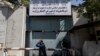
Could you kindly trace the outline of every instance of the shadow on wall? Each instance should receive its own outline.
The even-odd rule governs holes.
[[[0,7],[0,10],[2,14],[6,19],[6,20],[13,14],[14,10],[11,9],[6,6],[2,6],[4,7]]]
[[[81,15],[75,24],[76,25],[80,25],[88,23],[88,19],[82,16]]]

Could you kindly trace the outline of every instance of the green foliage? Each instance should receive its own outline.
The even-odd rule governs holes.
[[[29,4],[29,0],[2,0],[3,4],[4,2],[5,4],[6,5],[10,8],[14,10],[18,9],[19,7],[23,5],[27,7]]]
[[[96,17],[100,16],[100,0],[86,0],[83,4],[82,3],[78,9],[78,13],[80,14],[80,13],[84,16],[89,18],[93,18],[93,15]],[[87,11],[83,12],[85,8],[85,10]]]
[[[15,5],[20,5],[20,2],[17,0],[5,0]]]
[[[29,0],[22,0],[23,5],[28,6],[29,4]]]
[[[23,4],[24,6],[28,6],[29,2],[29,0],[21,0],[22,2],[21,3],[17,0],[5,0],[13,4],[18,6],[19,5]]]

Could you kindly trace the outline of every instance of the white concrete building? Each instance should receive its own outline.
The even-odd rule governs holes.
[[[81,51],[83,47],[84,51],[83,49],[84,53],[84,56],[92,56],[99,55],[100,51],[99,49],[100,49],[99,47],[100,45],[97,46],[93,43],[95,42],[89,42],[88,41],[90,38],[88,28],[86,28],[84,27],[77,30],[76,31],[76,27],[71,33],[70,31],[70,36],[69,35],[69,30],[74,27],[75,27],[86,24],[88,23],[88,19],[83,17],[84,16],[76,17],[78,16],[77,9],[76,11],[74,7],[72,7],[72,13],[69,17],[68,15],[61,16],[61,13],[59,17],[59,15],[53,16],[49,15],[43,16],[45,15],[44,12],[42,16],[37,16],[33,14],[33,16],[30,16],[29,19],[28,17],[26,22],[26,8],[24,6],[20,6],[19,8],[14,11],[4,4],[5,3],[0,2],[0,46],[3,45],[2,47],[11,48],[26,48],[24,47],[38,48],[35,46],[36,44],[39,40],[39,39],[43,39],[45,43],[47,48],[49,48],[56,49],[59,43],[61,44],[61,42],[64,38],[68,38],[70,37],[71,46],[71,48],[80,49]],[[8,50],[7,55],[12,56],[24,56],[24,50]],[[37,51],[33,52],[31,51],[27,55],[31,56],[35,53],[39,54],[38,53]],[[4,55],[4,51],[2,50],[0,50],[0,55],[2,56]],[[96,30],[100,30],[100,27],[97,27]],[[48,52],[48,54],[52,55],[52,52]],[[90,47],[90,49],[87,49],[87,47]],[[61,31],[67,31],[65,32],[60,32]],[[43,31],[47,31],[48,32],[43,32]],[[26,46],[25,47],[25,42],[26,42]],[[92,49],[92,52],[89,51]],[[27,29],[26,27],[27,24]],[[59,31],[59,32],[55,32],[58,31]],[[39,5],[41,5],[40,3]],[[26,41],[25,40],[26,37]],[[85,42],[86,40],[87,42]],[[41,32],[38,32],[39,31]],[[96,51],[93,51],[94,50]]]
[[[93,34],[92,36],[93,32],[92,34],[93,31],[92,26],[95,25],[96,35],[96,37],[99,37],[100,36],[99,32],[100,34],[100,27],[99,23],[100,21],[99,20],[95,22],[91,23],[88,23],[89,19],[86,18],[82,16],[78,17],[77,18],[78,14],[76,8],[78,7],[72,7],[73,9],[72,8],[73,18],[73,27],[71,33],[70,31],[71,44],[71,48],[72,48],[76,50],[82,51],[83,56],[100,56],[100,42],[98,39],[98,43],[97,45],[95,39],[97,38],[94,38]]]
[[[26,24],[26,8],[24,6],[20,6],[19,8],[14,11],[11,9],[6,5],[2,2],[0,2],[0,43],[3,44],[3,47],[8,48],[16,48],[14,47],[19,48],[25,48],[25,38]],[[8,50],[7,54],[8,53],[7,55],[10,56],[24,56],[24,51],[15,50],[17,51],[13,50]],[[3,50],[0,50],[0,56],[3,56],[4,52]]]
[[[83,28],[78,30],[73,30],[73,31],[70,36],[71,40],[71,47],[73,47],[77,49],[83,48],[82,47],[85,40],[88,40],[89,36],[88,29],[87,28]],[[72,29],[77,26],[84,25],[82,24],[87,24],[88,23],[88,19],[82,16],[79,16],[78,18],[78,14],[77,10],[78,12],[77,8],[76,10],[77,6],[75,7],[76,6],[72,6],[72,10],[73,20],[73,28]]]

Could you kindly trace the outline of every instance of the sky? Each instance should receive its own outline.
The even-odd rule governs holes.
[[[77,5],[82,3],[84,1],[82,0],[72,0],[72,5]]]

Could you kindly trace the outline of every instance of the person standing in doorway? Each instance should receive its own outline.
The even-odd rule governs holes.
[[[46,48],[44,43],[43,40],[40,40],[36,45],[38,48],[39,46],[39,56],[47,56],[46,52]]]

